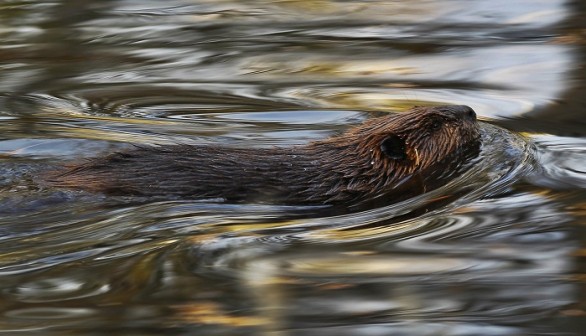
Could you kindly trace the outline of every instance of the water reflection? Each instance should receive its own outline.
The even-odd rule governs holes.
[[[535,177],[536,182],[546,185],[553,188],[573,188],[583,189],[586,185],[586,142],[582,139],[545,136],[536,137],[536,141],[541,147],[539,158],[542,164],[543,169],[543,173]]]
[[[224,102],[228,96],[256,99],[258,103],[280,108],[311,107],[370,109],[388,109],[403,101],[414,103],[428,101],[471,104],[485,116],[496,117],[530,112],[534,107],[549,103],[565,89],[566,69],[570,67],[572,46],[548,43],[552,38],[551,27],[564,19],[563,1],[538,2],[526,1],[500,5],[495,3],[467,5],[459,2],[430,3],[425,1],[385,3],[345,2],[343,6],[333,1],[292,2],[255,1],[251,3],[225,1],[200,2],[196,4],[174,1],[163,4],[149,1],[134,6],[124,1],[106,1],[99,4],[80,4],[62,9],[63,4],[57,3],[52,6],[21,4],[21,15],[28,18],[17,22],[7,21],[6,60],[13,61],[6,70],[5,92],[47,91],[81,100],[87,106],[94,106],[96,99],[115,108],[115,112],[152,116],[175,109],[164,102],[178,103],[177,93],[188,90],[193,103],[188,108],[201,110],[214,95]],[[251,109],[255,102],[236,100],[232,109]],[[160,98],[143,96],[153,89],[162,91]],[[140,110],[131,108],[136,105],[153,107]],[[42,13],[55,19],[46,21]],[[51,43],[36,42],[48,39]],[[393,90],[389,86],[400,86]]]
[[[313,242],[310,237],[300,240],[289,240],[289,244],[273,243],[268,251],[259,250],[259,244],[234,237],[234,244],[202,245],[208,248],[214,246],[213,268],[197,268],[196,273],[213,272],[228,274],[226,268],[240,271],[244,282],[251,290],[260,314],[270,321],[269,329],[281,330],[296,327],[286,335],[334,333],[356,334],[372,328],[380,330],[374,334],[402,333],[423,334],[430,328],[452,334],[480,332],[484,335],[512,335],[537,332],[542,326],[544,314],[551,314],[572,302],[575,288],[568,283],[565,274],[573,269],[570,256],[575,247],[570,244],[567,230],[563,225],[571,220],[546,198],[527,194],[516,200],[510,198],[476,203],[461,210],[464,214],[457,217],[431,216],[426,229],[415,234],[395,236],[373,234],[370,238],[357,244],[331,238],[326,245]],[[501,213],[485,214],[484,208],[497,209],[496,203],[510,204]],[[530,204],[544,207],[543,213],[532,213]],[[312,325],[311,320],[323,317],[329,322]],[[397,223],[399,229],[406,223]],[[199,258],[205,257],[200,249]],[[532,327],[520,327],[529,323]]]

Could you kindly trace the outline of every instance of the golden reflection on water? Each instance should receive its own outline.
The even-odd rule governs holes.
[[[254,316],[234,316],[225,311],[215,302],[199,302],[195,304],[176,306],[170,308],[177,310],[177,318],[181,320],[182,323],[205,324],[218,324],[236,327],[241,327],[260,326],[268,324],[269,320]]]
[[[324,257],[311,257],[306,260],[301,259],[297,260],[288,260],[287,272],[309,275],[313,273],[322,276],[334,275],[351,276],[355,275],[366,276],[380,276],[385,275],[389,276],[405,274],[423,274],[459,271],[474,267],[479,262],[472,260],[465,260],[458,258],[429,257],[425,259],[414,257],[412,258],[396,256],[392,258],[385,256],[361,256],[357,257],[344,254],[338,256]]]

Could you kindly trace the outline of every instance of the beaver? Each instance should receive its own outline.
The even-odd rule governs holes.
[[[453,177],[462,163],[478,154],[479,133],[475,110],[467,106],[449,105],[429,107],[414,107],[410,111],[371,119],[339,135],[302,145],[266,148],[243,148],[212,145],[191,145],[181,144],[135,148],[128,151],[118,152],[79,163],[67,164],[47,175],[46,180],[53,187],[76,189],[112,195],[157,196],[196,199],[220,199],[226,202],[255,202],[294,205],[311,204],[318,205],[358,203],[382,197],[389,202],[412,196],[437,187],[447,178]]]

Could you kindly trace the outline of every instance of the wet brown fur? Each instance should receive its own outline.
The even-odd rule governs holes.
[[[470,108],[462,106],[440,106],[436,107],[416,107],[407,113],[395,114],[372,119],[339,135],[300,146],[251,149],[215,146],[176,145],[140,148],[126,152],[117,153],[80,163],[71,164],[58,171],[50,173],[45,179],[52,186],[116,195],[165,196],[199,199],[222,198],[229,202],[262,202],[284,204],[329,204],[363,202],[383,196],[391,202],[437,187],[441,179],[452,175],[449,170],[467,160],[477,151],[479,134],[474,112]],[[390,157],[380,145],[389,138],[404,142],[404,157]],[[397,146],[391,148],[400,151]]]

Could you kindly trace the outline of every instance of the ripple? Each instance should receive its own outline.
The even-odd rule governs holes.
[[[281,97],[292,100],[300,100],[312,102],[313,106],[324,108],[352,108],[357,110],[376,111],[385,111],[409,108],[418,105],[429,105],[461,104],[471,106],[484,118],[492,118],[529,113],[535,109],[536,104],[530,100],[521,99],[497,94],[492,91],[468,91],[457,88],[451,88],[449,83],[443,82],[440,89],[434,89],[435,83],[408,83],[402,84],[398,82],[387,87],[383,85],[370,85],[366,87],[359,87],[355,84],[351,86],[319,85],[306,85],[302,87],[287,87],[277,90],[271,94],[277,97]],[[498,104],[495,104],[495,98],[498,98]],[[459,86],[456,82],[454,86]]]
[[[586,140],[551,136],[541,136],[536,138],[536,142],[538,146],[538,158],[541,165],[542,173],[532,176],[534,182],[546,186],[557,189],[563,187],[572,189],[577,188],[582,189],[586,188]]]
[[[69,277],[70,278],[52,278],[35,280],[28,283],[22,283],[17,287],[12,289],[10,294],[15,296],[19,301],[26,302],[47,302],[78,299],[106,293],[110,289],[107,284],[94,283],[83,277],[78,279]]]
[[[404,257],[396,256],[392,258],[385,256],[352,256],[352,254],[313,257],[306,259],[288,259],[286,267],[280,271],[284,274],[290,274],[300,276],[370,276],[422,275],[427,274],[434,274],[446,272],[479,271],[478,270],[496,272],[515,266],[502,261],[492,260],[488,261],[458,258],[436,257],[431,257],[424,259],[417,257]],[[262,264],[256,267],[254,260],[248,266],[253,269],[263,268]]]
[[[442,323],[438,322],[416,321],[416,323],[407,322],[366,324],[338,326],[330,326],[313,329],[309,328],[305,328],[296,330],[298,335],[348,336],[357,335],[384,336],[391,334],[402,335],[432,335],[439,333],[447,335],[470,336],[482,335],[489,336],[515,336],[523,333],[522,329],[512,326],[500,325],[479,325],[475,323],[457,322],[452,321]]]
[[[36,308],[32,308],[13,310],[5,313],[7,317],[13,318],[35,320],[66,320],[80,318],[90,316],[95,314],[94,309],[84,308],[75,308],[53,307],[38,307]]]
[[[82,139],[15,139],[11,140],[0,141],[0,157],[21,158],[28,158],[32,159],[45,158],[53,158],[58,157],[62,159],[78,159],[82,157],[89,157],[114,151],[117,147],[109,143],[100,141],[90,141]]]

